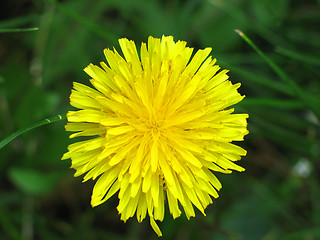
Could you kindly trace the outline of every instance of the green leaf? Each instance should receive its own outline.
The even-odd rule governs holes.
[[[25,90],[25,94],[18,104],[16,104],[17,108],[15,112],[13,117],[15,122],[19,128],[25,127],[27,123],[31,123],[38,120],[38,119],[42,119],[46,116],[51,115],[56,108],[60,100],[58,95],[54,92],[49,92],[39,86],[35,86]]]
[[[48,174],[31,169],[23,168],[11,168],[9,171],[9,177],[12,182],[22,191],[27,194],[32,194],[34,195],[46,193],[50,191],[53,187],[57,180],[58,179],[56,174]]]

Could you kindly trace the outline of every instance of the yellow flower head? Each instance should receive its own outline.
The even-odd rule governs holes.
[[[233,141],[242,141],[247,132],[247,114],[231,114],[235,110],[226,108],[241,101],[245,97],[238,94],[239,83],[234,85],[228,79],[227,70],[219,71],[220,67],[215,65],[216,59],[208,57],[212,48],[198,50],[191,59],[193,49],[186,46],[186,42],[182,41],[174,42],[172,35],[161,39],[149,37],[148,43],[142,43],[139,56],[134,42],[123,38],[119,42],[124,58],[115,50],[103,50],[108,63],[101,62],[101,68],[91,64],[83,70],[92,78],[90,81],[95,89],[75,82],[70,98],[71,105],[81,110],[68,112],[66,130],[74,132],[70,137],[85,136],[94,136],[90,139],[71,144],[62,159],[72,158],[72,167],[76,170],[75,177],[86,173],[84,181],[99,177],[93,189],[91,204],[94,207],[104,202],[117,192],[119,200],[118,211],[123,222],[135,214],[140,223],[148,213],[151,226],[159,236],[163,235],[154,220],[163,220],[166,200],[173,218],[179,217],[181,213],[179,202],[188,218],[195,216],[193,205],[204,214],[205,208],[212,203],[212,197],[217,198],[221,185],[213,172],[231,173],[232,170],[243,171],[244,169],[234,163],[246,154],[245,150],[231,143]]]

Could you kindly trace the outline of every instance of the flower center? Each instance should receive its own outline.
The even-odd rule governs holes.
[[[155,118],[148,118],[150,119],[146,119],[145,122],[144,122],[148,132],[155,138],[159,138],[159,137],[161,133],[162,126],[163,120]]]

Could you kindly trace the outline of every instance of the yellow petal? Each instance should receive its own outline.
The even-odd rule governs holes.
[[[160,229],[152,217],[150,217],[150,224],[151,226],[158,236],[159,237],[163,236],[162,235],[162,233]]]

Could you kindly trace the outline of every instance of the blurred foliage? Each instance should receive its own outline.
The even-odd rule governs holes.
[[[223,185],[220,196],[206,211],[206,218],[198,211],[196,218],[187,221],[183,215],[174,221],[167,210],[165,219],[160,225],[166,239],[200,239],[231,240],[320,239],[320,169],[319,118],[314,110],[319,103],[320,79],[319,67],[320,63],[320,2],[315,0],[281,0],[277,1],[261,0],[164,0],[121,0],[90,1],[82,0],[15,0],[2,2],[0,11],[0,74],[0,140],[16,130],[50,116],[65,112],[69,109],[68,99],[73,81],[88,83],[88,76],[81,70],[91,62],[95,64],[103,60],[103,48],[119,48],[117,38],[126,37],[137,42],[146,41],[148,36],[174,35],[175,40],[183,40],[196,49],[213,46],[213,55],[221,66],[229,69],[232,82],[242,82],[240,91],[248,97],[236,107],[237,112],[249,112],[249,134],[242,145],[248,150],[248,155],[239,163],[246,168],[246,172],[229,175],[217,174]],[[100,206],[93,209],[89,205],[93,182],[82,184],[80,178],[72,178],[73,170],[69,170],[70,162],[59,160],[71,141],[64,129],[65,120],[30,131],[0,150],[0,239],[157,239],[146,219],[141,225],[133,218],[125,224],[120,221],[116,211],[117,197]],[[233,30],[241,29],[301,90],[308,104],[302,101],[288,84],[246,43]],[[4,29],[17,29],[39,27],[39,32],[5,32]]]

